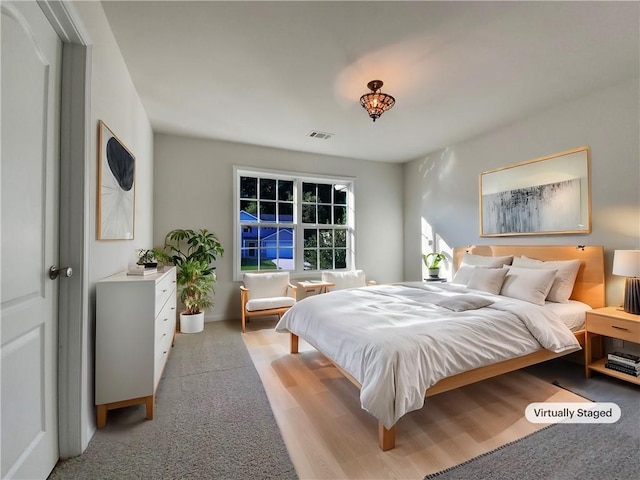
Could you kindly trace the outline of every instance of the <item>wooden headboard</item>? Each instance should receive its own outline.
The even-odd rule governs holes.
[[[567,260],[578,259],[582,261],[578,272],[571,299],[583,302],[594,308],[605,307],[605,283],[604,260],[604,250],[602,246],[581,246],[513,245],[478,245],[465,247],[455,247],[453,251],[453,271],[456,272],[463,259],[465,253],[488,256],[504,256],[508,255],[519,256],[523,255],[530,258],[546,261],[553,260]]]

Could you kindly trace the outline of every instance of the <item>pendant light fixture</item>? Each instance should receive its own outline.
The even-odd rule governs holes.
[[[395,98],[392,96],[381,92],[380,90],[383,85],[382,80],[372,80],[366,85],[372,92],[363,95],[360,99],[360,102],[374,122],[387,110],[394,106],[395,102]]]

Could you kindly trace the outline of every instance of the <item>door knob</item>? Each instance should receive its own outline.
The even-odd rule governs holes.
[[[63,267],[59,268],[54,265],[50,267],[49,272],[49,278],[53,280],[57,279],[60,275],[61,275],[68,278],[72,276],[73,275],[73,271],[71,267]]]

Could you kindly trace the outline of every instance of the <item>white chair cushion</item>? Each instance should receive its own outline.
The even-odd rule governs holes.
[[[330,288],[333,290],[337,290],[349,288],[357,288],[366,286],[365,273],[361,270],[353,270],[355,271],[335,272],[322,272],[322,280],[328,282],[335,284],[335,286]]]
[[[278,308],[289,307],[293,306],[296,302],[295,298],[284,296],[286,297],[278,297],[264,298],[252,299],[246,302],[246,310],[250,312]]]
[[[277,297],[286,297],[289,280],[289,272],[272,272],[268,273],[245,273],[243,279],[244,286],[250,290],[249,295],[249,299],[255,299]]]

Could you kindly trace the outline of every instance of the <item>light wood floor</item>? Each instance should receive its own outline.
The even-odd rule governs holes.
[[[525,407],[532,402],[587,402],[582,398],[522,372],[515,372],[426,399],[424,408],[404,416],[397,424],[396,449],[382,453],[377,444],[377,420],[360,408],[359,390],[343,377],[329,361],[300,338],[300,355],[289,355],[289,335],[274,333],[272,321],[256,319],[251,322],[243,338],[261,378],[296,471],[301,479],[421,479],[427,474],[439,471],[518,439],[545,426],[529,423],[524,416]]]

